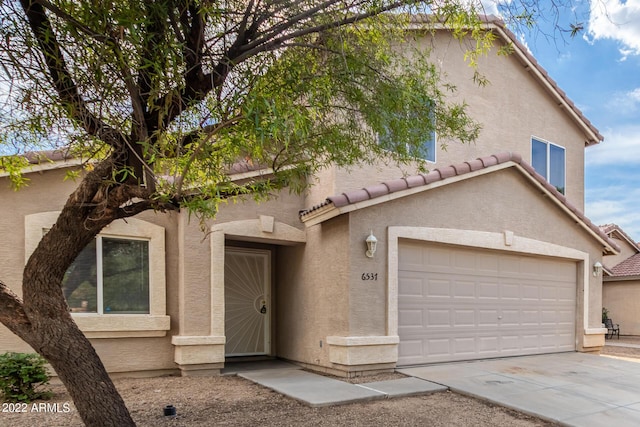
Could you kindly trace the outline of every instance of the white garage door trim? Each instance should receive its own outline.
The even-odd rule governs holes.
[[[593,264],[588,253],[574,249],[532,239],[516,236],[510,230],[501,233],[466,230],[420,227],[390,226],[388,230],[388,273],[389,281],[388,285],[387,326],[387,334],[398,337],[398,239],[404,238],[429,242],[497,250],[511,252],[524,255],[532,255],[556,257],[577,261],[582,274],[578,274],[577,290],[584,290],[583,309],[583,326],[585,335],[597,335],[602,333],[601,328],[589,328],[589,315],[588,304],[590,276],[590,268],[585,267]]]

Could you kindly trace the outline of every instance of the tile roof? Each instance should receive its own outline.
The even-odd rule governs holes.
[[[71,167],[77,167],[83,163],[83,159],[70,153],[67,148],[56,149],[37,151],[32,151],[17,155],[18,157],[22,157],[27,161],[27,165],[22,169],[22,173],[29,173]],[[9,176],[9,173],[5,170],[0,168],[0,179]]]
[[[27,152],[22,156],[32,165],[41,163],[63,161],[73,159],[77,157],[71,154],[68,148],[63,148],[61,149],[54,149],[50,150],[34,151]]]
[[[640,253],[632,256],[623,261],[610,269],[612,277],[629,276],[640,276]]]
[[[523,160],[520,154],[508,152],[504,152],[449,166],[435,169],[429,173],[410,176],[380,183],[328,197],[325,201],[309,209],[300,211],[299,216],[304,221],[312,214],[318,211],[333,208],[340,208],[407,190],[460,176],[509,162],[519,165],[522,171],[530,176],[536,181],[563,206],[569,211],[588,229],[596,236],[616,251],[620,251],[618,245],[610,239],[599,227],[594,224],[560,192],[533,169],[533,167]]]
[[[607,236],[612,237],[612,234],[615,233],[619,234],[622,239],[626,240],[636,251],[640,252],[640,245],[636,242],[616,224],[613,223],[609,224],[600,225],[599,227]]]

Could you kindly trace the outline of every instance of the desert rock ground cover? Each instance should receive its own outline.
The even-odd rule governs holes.
[[[311,408],[239,377],[161,377],[140,379],[126,378],[116,379],[115,383],[139,427],[188,426],[372,426],[380,425],[391,426],[551,426],[555,424],[451,392],[442,392],[423,396],[381,400],[334,407]],[[50,387],[54,393],[53,399],[15,407],[4,403],[0,415],[0,426],[23,427],[83,426],[70,398],[62,385],[54,384]],[[640,348],[606,346],[601,354],[640,359]],[[166,405],[174,405],[178,414],[174,417],[165,417],[163,409]],[[622,337],[619,342],[640,345],[640,337]],[[400,373],[366,379],[368,381],[381,380],[397,377]]]

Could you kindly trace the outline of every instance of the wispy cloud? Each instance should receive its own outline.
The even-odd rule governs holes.
[[[631,125],[622,126],[604,131],[605,141],[597,146],[591,147],[586,150],[586,166],[605,165],[611,168],[611,171],[615,170],[621,165],[632,165],[640,169],[640,123]],[[627,100],[635,108],[640,107],[640,99],[634,102]],[[635,90],[633,96],[640,96],[640,90]],[[624,108],[619,105],[620,110]]]
[[[640,0],[590,0],[590,16],[587,31],[584,36],[586,40],[592,42],[599,39],[610,39],[619,42],[621,46],[619,50],[621,56],[621,60],[625,60],[628,56],[635,55],[640,55]]]
[[[630,113],[637,113],[640,108],[640,88],[637,88],[627,92],[622,92],[614,94],[611,98],[607,103],[608,108],[618,112],[618,113],[627,115]]]
[[[640,240],[640,219],[638,205],[640,198],[640,135],[640,124],[622,126],[604,131],[605,141],[597,146],[589,147],[586,151],[586,174],[587,178],[585,192],[585,213],[595,224],[616,223],[635,239]],[[626,97],[620,97],[620,102],[626,99],[628,104],[637,109],[640,105],[640,90],[628,92]]]
[[[640,240],[640,225],[636,208],[639,195],[637,191],[627,191],[631,189],[626,187],[618,188],[614,188],[604,187],[587,191],[586,198],[586,207],[585,212],[588,218],[594,223],[600,225],[610,223],[614,223],[618,225],[635,240]]]

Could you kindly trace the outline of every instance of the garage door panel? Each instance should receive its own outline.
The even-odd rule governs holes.
[[[465,327],[471,327],[475,325],[477,321],[476,322],[476,317],[475,310],[469,309],[462,309],[460,310],[456,310],[454,315],[454,319],[455,325]]]
[[[521,289],[518,284],[510,283],[503,283],[501,286],[501,298],[506,299],[519,300],[521,297]]]
[[[400,346],[398,365],[402,365],[575,350],[576,264],[570,261],[530,257],[486,251],[404,242],[400,246],[400,253],[411,253],[412,260],[420,259],[424,261],[423,265],[408,264],[399,258],[399,297],[398,301]],[[415,290],[417,279],[421,280],[423,293],[419,295]],[[411,342],[411,352],[405,352],[405,342]]]
[[[475,354],[477,346],[476,345],[476,339],[472,337],[462,337],[458,338],[455,338],[452,340],[454,348],[456,354],[466,355]]]
[[[530,326],[536,326],[540,324],[539,314],[540,314],[538,310],[521,310],[521,322],[523,325]]]
[[[520,285],[521,293],[521,298],[524,300],[531,300],[536,301],[541,299],[540,291],[540,287],[532,284],[524,284]]]
[[[448,327],[451,325],[450,311],[448,310],[430,309],[432,310],[428,310],[428,314],[427,318],[430,326],[435,327],[441,326]]]
[[[402,278],[403,284],[402,294],[399,296],[411,296],[415,297],[416,296],[421,297],[424,295],[423,290],[423,278],[407,277]]]
[[[478,337],[478,348],[480,353],[488,353],[486,352],[492,353],[498,350],[499,346],[499,341],[497,337]]]
[[[399,324],[405,327],[413,327],[422,328],[424,324],[423,320],[422,311],[421,309],[404,309],[399,311]]]
[[[475,300],[476,296],[475,287],[475,283],[472,281],[468,281],[456,280],[453,284],[453,290],[452,297],[456,298],[469,299]]]
[[[403,340],[399,345],[399,351],[403,354],[408,358],[420,358],[423,353],[423,341],[417,339],[415,340]]]
[[[499,286],[497,283],[483,282],[477,284],[478,294],[479,299],[499,299]]]
[[[451,295],[451,280],[431,279],[427,281],[426,291],[425,295],[428,297],[432,297],[449,298]]]

